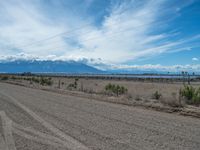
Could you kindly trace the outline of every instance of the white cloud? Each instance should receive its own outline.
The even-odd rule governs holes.
[[[55,61],[59,60],[66,61],[73,61],[71,60],[78,62],[83,63],[101,70],[108,71],[128,72],[142,71],[159,72],[164,72],[179,73],[183,71],[186,71],[192,73],[192,72],[199,73],[200,73],[200,64],[196,64],[190,65],[192,64],[182,65],[173,65],[169,66],[157,64],[153,64],[137,65],[127,65],[113,64],[109,64],[109,62],[106,62],[100,59],[101,58],[96,59],[82,58],[82,57],[74,59],[75,58],[66,57],[64,56],[58,57],[55,55],[49,55],[44,58],[45,57],[41,57],[33,55],[29,55],[22,53],[20,53],[16,55],[4,56],[0,56],[0,62],[20,60],[26,60],[28,61],[33,60],[44,61],[48,60]]]
[[[193,60],[191,61],[199,61],[199,59],[195,57],[191,59]]]
[[[114,4],[109,10],[110,14],[103,17],[105,18],[100,27],[89,23],[91,22],[91,16],[83,17],[84,16],[72,15],[74,13],[68,13],[72,9],[68,8],[63,8],[60,1],[54,1],[53,6],[48,6],[50,7],[47,14],[42,8],[49,4],[44,4],[39,1],[21,1],[13,0],[11,1],[0,1],[1,12],[0,27],[0,55],[7,56],[17,56],[21,53],[24,53],[25,55],[42,59],[72,59],[77,60],[86,58],[88,59],[92,58],[96,60],[100,58],[107,62],[116,63],[120,63],[143,57],[149,57],[167,52],[174,51],[177,49],[184,50],[191,47],[185,47],[182,49],[179,46],[188,42],[187,39],[178,40],[174,41],[170,40],[172,34],[154,33],[155,29],[162,28],[162,27],[166,20],[162,20],[168,12],[176,12],[178,8],[163,9],[163,7],[166,3],[166,0],[155,1],[151,0],[147,1],[124,1],[118,4]],[[34,42],[65,31],[74,31],[54,38],[37,43]],[[85,0],[87,6],[91,6],[93,0]],[[81,6],[80,4],[77,9],[80,11],[79,15],[82,15]],[[72,30],[78,26],[84,26],[84,27],[77,30]],[[50,13],[57,13],[56,17]],[[178,7],[179,11],[182,7]],[[32,46],[28,44],[33,43]],[[89,24],[87,27],[85,24]]]
[[[102,65],[102,69],[107,70],[114,70],[135,71],[139,70],[144,71],[156,71],[173,72],[179,72],[183,71],[192,72],[196,72],[200,73],[200,64],[192,65],[189,64],[185,65],[175,65],[167,66],[158,64],[154,65],[153,64],[137,65],[115,65],[111,64],[113,65]],[[98,66],[98,68],[101,68],[101,66]]]

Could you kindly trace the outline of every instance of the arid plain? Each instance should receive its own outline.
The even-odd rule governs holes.
[[[199,129],[200,123],[198,111],[199,106],[189,105],[181,101],[181,106],[179,106],[179,98],[178,94],[180,89],[184,87],[182,82],[161,82],[139,81],[117,80],[92,79],[57,77],[46,77],[47,81],[52,80],[51,84],[43,84],[35,82],[34,79],[27,79],[32,77],[23,77],[19,79],[10,77],[0,83],[0,99],[1,121],[0,136],[1,148],[7,150],[13,149],[20,150],[56,149],[83,150],[111,150],[158,149],[162,149],[166,150],[171,149],[189,150],[192,149],[197,150],[200,146],[200,131]],[[125,94],[116,95],[105,91],[105,86],[110,83],[126,87],[128,90]],[[162,95],[157,99],[153,96],[156,90]],[[191,85],[198,88],[198,82],[192,82]],[[76,87],[73,86],[75,83]]]

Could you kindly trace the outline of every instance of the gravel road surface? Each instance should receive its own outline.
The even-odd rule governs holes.
[[[200,150],[200,119],[182,116],[134,107],[125,106],[103,102],[77,97],[58,94],[45,91],[28,88],[4,83],[0,83],[0,145],[1,143],[0,150],[3,149],[30,150],[162,150]],[[8,145],[10,141],[14,141],[14,145]],[[8,134],[12,132],[12,135]]]

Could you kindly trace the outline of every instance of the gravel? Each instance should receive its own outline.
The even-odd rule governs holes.
[[[134,107],[131,107],[92,100],[84,98],[64,95],[33,89],[8,84],[0,83],[0,92],[11,96],[31,110],[58,129],[91,149],[98,150],[138,150],[142,149],[153,150],[161,149],[166,150],[199,150],[200,144],[200,120],[197,118],[187,117],[161,112]],[[2,97],[0,99],[0,110],[4,110],[8,113],[10,118],[17,122],[18,119],[24,122],[20,124],[25,126],[29,125],[38,130],[44,130],[38,122],[33,119],[30,119],[28,113],[25,118],[23,111],[13,106],[12,102]],[[38,144],[30,144],[31,149],[36,149]],[[24,139],[23,142],[25,144],[32,141]],[[16,136],[14,140],[19,141],[19,137]],[[29,149],[27,148],[19,147],[20,150]],[[38,149],[51,149],[49,148],[44,148],[40,147]]]

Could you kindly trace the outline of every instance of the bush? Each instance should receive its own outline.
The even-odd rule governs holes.
[[[82,90],[86,93],[90,93],[89,94],[95,93],[92,88],[87,88],[85,89]]]
[[[79,79],[77,78],[75,78],[74,85],[75,90],[76,89],[78,85],[78,83],[77,83]]]
[[[109,84],[105,86],[106,93],[107,92],[111,94],[117,95],[118,96],[124,94],[128,92],[128,89],[123,86],[121,86],[109,83]]]
[[[72,83],[70,83],[67,88],[67,89],[71,90],[75,88],[75,85]]]
[[[154,93],[153,92],[152,98],[158,100],[161,98],[162,94],[157,91]]]
[[[18,79],[14,76],[11,76],[12,81],[13,80],[14,80]]]
[[[200,103],[200,88],[195,88],[191,86],[187,86],[185,85],[183,89],[180,89],[179,93],[182,98],[186,98],[186,103],[190,104],[199,105]]]
[[[40,83],[40,80],[38,78],[34,77],[32,77],[31,80],[36,83]]]
[[[143,99],[138,95],[136,95],[135,100],[137,101],[141,101]]]
[[[52,78],[47,78],[41,77],[40,80],[40,84],[43,85],[49,85],[49,86],[53,84],[52,80],[50,79]]]
[[[9,79],[9,77],[7,76],[2,76],[1,80],[5,80],[4,81]]]
[[[180,95],[183,97],[187,98],[187,100],[192,100],[192,99],[194,96],[195,92],[195,88],[191,86],[184,86],[184,88],[182,89],[180,89]]]
[[[74,81],[74,83],[70,83],[67,88],[67,89],[72,90],[73,89],[77,89],[78,85],[78,83],[77,83],[79,79],[77,78],[75,78]]]

